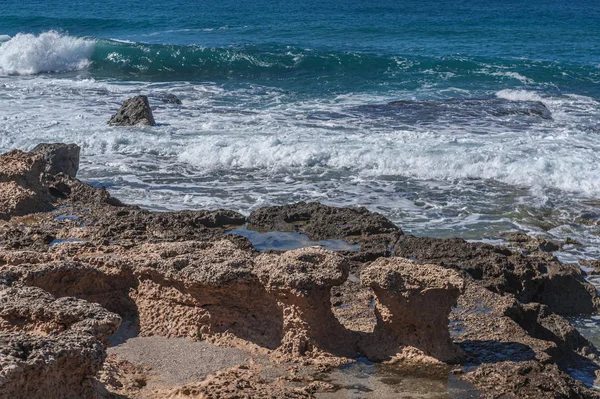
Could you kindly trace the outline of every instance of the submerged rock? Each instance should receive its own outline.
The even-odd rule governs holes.
[[[182,103],[182,101],[175,95],[171,93],[170,93],[160,97],[160,101],[164,103],[170,104],[174,104],[181,105]]]
[[[129,99],[125,101],[115,115],[108,121],[108,125],[121,126],[148,125],[151,126],[156,124],[149,104],[148,97],[141,95]]]

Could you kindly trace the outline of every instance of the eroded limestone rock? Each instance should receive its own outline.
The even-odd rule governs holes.
[[[295,356],[316,355],[323,350],[336,354],[355,355],[356,349],[350,332],[345,329],[335,317],[331,309],[331,287],[343,284],[348,276],[348,263],[342,256],[318,247],[309,247],[278,254],[262,254],[256,260],[256,272],[268,292],[277,297],[277,303],[283,314],[283,340],[279,350],[284,354]]]
[[[15,150],[0,156],[0,219],[7,219],[12,216],[23,215],[30,213],[45,211],[52,209],[51,201],[52,199],[42,181],[42,177],[45,166],[42,155]]]
[[[101,368],[106,355],[104,347],[96,338],[89,334],[78,332],[67,332],[54,336],[37,336],[14,332],[0,332],[0,398],[4,399],[21,398],[42,398],[49,399],[86,398],[93,399],[98,397],[93,377]]]
[[[455,360],[458,354],[457,349],[452,343],[448,330],[448,316],[463,289],[464,281],[457,272],[434,265],[420,265],[403,258],[380,258],[364,269],[361,274],[361,282],[374,290],[377,298],[376,309],[377,324],[374,331],[375,338],[365,343],[363,350],[369,357],[382,358],[393,356],[401,346],[413,346],[430,356],[445,361]]]
[[[264,289],[254,273],[254,251],[240,248],[230,240],[223,239],[215,242],[194,241],[174,243],[146,244],[119,255],[132,265],[139,284],[131,294],[138,312],[141,334],[146,335],[181,336],[196,339],[213,339],[228,335],[246,340],[263,347],[273,349],[280,345],[282,330],[282,315],[274,300]]]
[[[480,281],[487,288],[498,293],[508,293],[516,295],[521,302],[538,302],[547,305],[551,311],[562,315],[592,313],[598,309],[600,299],[594,287],[585,281],[583,274],[577,265],[562,264],[551,255],[540,252],[529,255],[525,255],[503,247],[480,243],[471,243],[458,238],[440,239],[405,235],[399,238],[394,247],[395,255],[415,259],[419,262],[436,264],[466,272],[473,278]]]
[[[119,316],[106,310],[100,305],[71,297],[55,298],[50,294],[39,288],[31,287],[0,287],[0,331],[9,332],[25,332],[32,335],[45,336],[71,330],[90,334],[100,340],[104,340],[116,331],[121,321]]]

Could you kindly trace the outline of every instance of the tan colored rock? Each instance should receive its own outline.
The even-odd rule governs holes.
[[[0,219],[6,219],[16,215],[24,215],[30,213],[50,210],[52,208],[51,203],[51,198],[46,188],[42,183],[42,177],[44,169],[44,164],[42,156],[38,154],[33,154],[15,150],[0,156]]]
[[[54,336],[43,337],[20,333],[0,332],[0,399],[26,398],[31,399],[54,399],[77,398],[94,399],[98,397],[93,377],[101,369],[105,356],[104,346],[90,334],[73,332],[67,332]]]
[[[377,296],[376,309],[377,324],[374,331],[374,337],[365,342],[361,349],[371,358],[386,358],[400,351],[402,346],[413,346],[427,355],[443,361],[451,361],[457,358],[458,352],[451,339],[448,330],[448,317],[459,296],[463,289],[464,281],[457,272],[434,265],[423,265],[401,258],[380,258],[364,269],[361,273],[361,283],[372,288]]]
[[[284,336],[279,350],[282,354],[294,357],[310,356],[317,357],[323,351],[337,355],[356,356],[356,350],[353,335],[340,324],[331,310],[331,287],[343,284],[348,276],[348,263],[342,256],[318,247],[309,247],[278,254],[263,254],[256,258],[256,272],[268,291],[277,298],[277,303],[283,313],[283,330]]]
[[[119,316],[104,309],[100,305],[71,297],[55,298],[50,294],[39,288],[33,287],[0,287],[0,331],[9,332],[25,332],[32,335],[45,336],[62,332],[69,330],[87,333],[100,340],[104,340],[115,332],[120,324],[121,320]]]
[[[275,299],[267,293],[253,272],[254,264],[252,251],[240,249],[231,240],[223,240],[212,242],[201,242],[197,241],[159,244],[145,244],[122,255],[135,267],[135,273],[140,282],[131,296],[135,302],[139,317],[141,333],[146,335],[181,336],[196,339],[209,339],[225,335],[229,335],[249,341],[265,348],[274,349],[280,345],[282,330],[282,313],[277,307]]]

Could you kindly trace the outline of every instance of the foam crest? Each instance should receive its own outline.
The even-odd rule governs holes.
[[[63,72],[83,69],[88,66],[95,47],[95,42],[93,41],[61,34],[55,31],[49,31],[37,35],[20,33],[0,44],[0,75],[32,75],[47,72]]]
[[[542,97],[538,94],[532,91],[522,90],[504,89],[496,93],[496,97],[512,101],[543,101]]]

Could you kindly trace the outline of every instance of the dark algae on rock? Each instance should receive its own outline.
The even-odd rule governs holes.
[[[93,187],[76,179],[80,149],[75,145],[43,144],[31,152],[13,151],[0,157],[0,398],[311,398],[340,396],[349,390],[342,382],[351,370],[388,370],[366,378],[375,383],[361,391],[364,398],[419,397],[420,391],[401,382],[423,378],[454,397],[510,398],[600,398],[590,383],[598,369],[598,350],[562,317],[597,312],[599,297],[577,266],[560,263],[551,253],[462,241],[409,236],[383,216],[363,208],[338,208],[315,203],[301,203],[257,209],[248,218],[230,210],[203,210],[157,213],[121,203],[102,187]],[[356,250],[333,251],[315,245],[297,249],[258,251],[247,238],[234,233],[243,227],[264,232],[292,232],[306,235],[314,244],[324,240],[343,240]],[[160,372],[193,376],[182,359],[173,358],[170,345],[177,345],[177,354],[214,363],[198,380],[168,378]],[[122,347],[131,338],[137,343]]]

